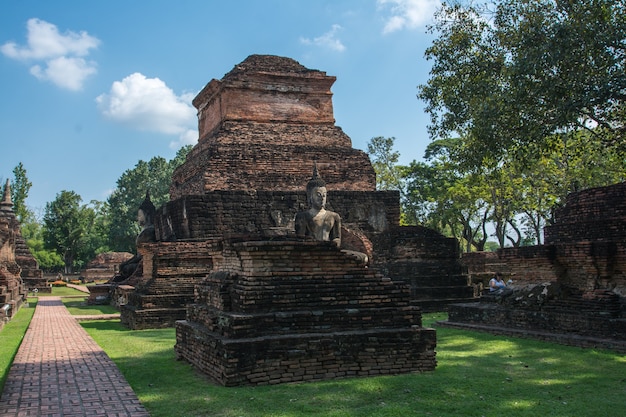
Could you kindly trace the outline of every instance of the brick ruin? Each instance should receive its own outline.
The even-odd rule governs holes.
[[[475,296],[460,265],[460,252],[457,241],[421,227],[399,227],[399,193],[393,191],[375,192],[375,173],[367,155],[352,147],[350,138],[335,124],[330,88],[336,79],[321,71],[308,69],[291,59],[272,56],[252,55],[219,80],[210,81],[193,101],[198,110],[200,140],[189,154],[185,163],[174,172],[170,192],[170,201],[158,210],[155,221],[157,240],[182,242],[221,238],[235,234],[254,236],[284,236],[292,233],[295,214],[306,206],[304,187],[311,175],[313,164],[317,164],[329,189],[329,209],[340,213],[344,222],[343,237],[346,248],[368,253],[372,264],[390,278],[406,280],[411,284],[411,295],[423,310],[439,310],[449,303],[471,299]],[[130,289],[116,287],[113,302],[121,305],[122,321],[131,328],[166,327],[185,317],[183,300],[193,301],[193,287],[212,271],[212,265],[192,269],[166,267],[180,260],[177,254],[150,257],[155,264],[150,270],[154,276],[146,275]]]
[[[409,284],[386,278],[343,253],[329,242],[304,242],[286,238],[272,240],[251,241],[228,240],[223,242],[213,273],[196,288],[195,302],[187,307],[187,320],[177,322],[176,352],[178,357],[187,360],[217,383],[226,386],[272,384],[352,377],[430,371],[435,369],[436,330],[421,328],[421,309],[411,301]]]
[[[515,292],[501,296],[486,295],[480,303],[451,305],[449,309],[449,319],[447,325],[480,329],[494,333],[513,334],[584,347],[600,347],[626,351],[626,182],[610,186],[589,189],[569,194],[563,206],[555,211],[555,223],[544,228],[545,245],[502,249],[494,254],[479,254],[470,256],[464,261],[475,282],[484,281],[497,270],[513,280]]]
[[[85,282],[107,281],[118,272],[118,268],[121,263],[133,257],[133,255],[128,252],[105,252],[99,254],[87,264],[83,270],[80,273],[81,280]]]
[[[13,211],[13,205],[10,192],[10,182],[7,180],[4,190],[3,198],[0,202],[0,328],[16,313],[26,299],[28,292],[36,289],[43,292],[49,292],[52,290],[47,285],[42,272],[39,268],[36,261],[30,252],[21,234],[19,223]]]
[[[10,184],[7,179],[3,199],[1,203],[0,217],[6,220],[9,228],[13,230],[15,235],[14,249],[15,255],[15,261],[21,269],[20,276],[27,292],[36,290],[37,292],[50,293],[51,289],[43,275],[43,271],[39,269],[39,265],[27,246],[26,242],[22,236],[19,222],[13,210],[13,205],[10,195]]]
[[[321,71],[308,69],[290,58],[253,54],[219,80],[211,80],[193,101],[199,120],[199,141],[173,175],[169,202],[158,209],[154,220],[157,242],[137,246],[143,258],[143,276],[121,295],[121,322],[134,329],[177,326],[177,354],[223,385],[262,384],[352,376],[421,371],[435,369],[435,330],[421,328],[421,310],[445,308],[446,303],[474,299],[473,290],[462,271],[458,242],[423,227],[400,227],[399,192],[375,190],[375,173],[366,153],[352,147],[350,138],[335,124],[330,88],[336,79]],[[294,215],[307,207],[305,188],[315,165],[328,186],[328,208],[342,216],[342,250],[295,238]],[[360,264],[341,250],[359,251],[368,255],[369,265]]]

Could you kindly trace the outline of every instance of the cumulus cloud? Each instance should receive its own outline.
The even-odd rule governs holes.
[[[0,52],[10,58],[32,64],[30,71],[34,76],[41,80],[50,81],[59,87],[75,91],[82,89],[83,84],[87,77],[96,73],[96,63],[85,59],[92,49],[96,49],[100,45],[100,40],[82,31],[78,33],[70,31],[61,34],[55,25],[36,18],[27,20],[27,43],[24,47],[12,42],[8,42],[0,46]]]
[[[190,104],[193,97],[191,93],[178,96],[159,78],[148,78],[140,73],[134,73],[119,81],[114,81],[108,94],[102,94],[95,99],[103,115],[111,120],[139,130],[155,132],[170,135],[176,135],[177,139],[169,144],[174,149],[186,144],[194,144],[198,139],[196,109]]]
[[[302,44],[309,45],[313,45],[330,49],[339,52],[343,52],[346,48],[341,41],[337,38],[337,34],[342,28],[339,24],[334,24],[329,31],[318,37],[312,39],[308,38],[301,38],[300,40]]]
[[[376,0],[381,9],[390,9],[390,15],[386,19],[386,23],[383,29],[383,33],[389,33],[404,29],[414,29],[423,26],[427,23],[432,20],[434,13],[441,4],[441,0]]]

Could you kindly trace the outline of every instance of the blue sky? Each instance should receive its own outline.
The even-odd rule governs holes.
[[[62,190],[76,191],[86,204],[91,200],[105,200],[124,171],[133,168],[138,161],[160,156],[170,160],[181,145],[197,141],[197,116],[190,100],[213,78],[219,79],[251,54],[271,54],[293,58],[308,68],[320,70],[338,78],[332,88],[335,121],[352,139],[353,147],[365,150],[370,139],[377,136],[396,137],[395,149],[400,152],[403,165],[421,159],[429,141],[424,104],[416,98],[417,86],[427,82],[430,66],[423,53],[433,40],[426,30],[439,3],[435,0],[245,0],[215,1],[205,0],[95,1],[3,0],[0,4],[0,177],[5,182],[18,162],[22,162],[33,185],[26,204],[39,213]]]

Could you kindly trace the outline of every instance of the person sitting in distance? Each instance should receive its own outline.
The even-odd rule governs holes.
[[[490,292],[501,291],[506,287],[506,284],[502,277],[501,273],[497,272],[495,275],[489,282],[489,286]]]

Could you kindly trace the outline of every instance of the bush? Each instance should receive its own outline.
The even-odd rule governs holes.
[[[66,287],[67,283],[61,280],[57,280],[51,283],[52,287]]]

